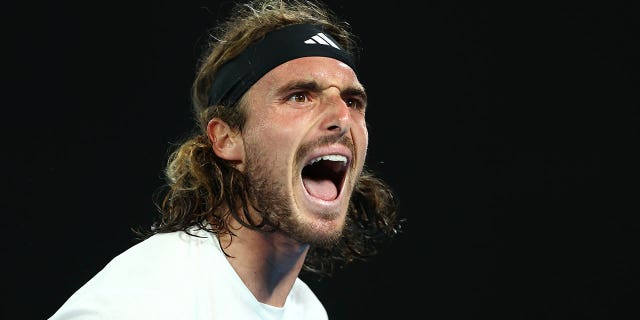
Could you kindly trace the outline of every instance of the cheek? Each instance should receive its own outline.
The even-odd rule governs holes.
[[[296,137],[297,130],[292,121],[283,121],[277,117],[275,119],[260,115],[255,121],[247,122],[245,127],[245,131],[250,141],[254,143],[276,149],[281,149],[292,145],[291,137]]]
[[[368,145],[369,137],[367,125],[366,121],[363,118],[363,120],[359,122],[358,129],[361,133],[363,140],[364,141],[362,141],[365,147],[365,150]]]
[[[369,137],[368,130],[364,121],[362,121],[359,125],[354,127],[353,137],[355,146],[360,154],[365,155],[361,158],[363,161],[367,153],[368,147]]]
[[[365,128],[365,133],[364,138],[365,136],[364,143],[364,149],[365,153],[367,152],[368,148],[368,143],[369,139],[368,136],[368,132]]]

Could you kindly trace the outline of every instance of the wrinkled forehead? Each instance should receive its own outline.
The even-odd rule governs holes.
[[[287,61],[266,72],[253,86],[279,88],[303,88],[311,86],[317,89],[323,89],[332,86],[342,90],[360,90],[364,91],[364,87],[360,82],[354,70],[347,64],[339,60],[333,58],[317,56],[303,57]]]

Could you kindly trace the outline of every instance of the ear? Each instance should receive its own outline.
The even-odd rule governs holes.
[[[244,158],[244,150],[242,137],[240,133],[233,130],[227,123],[222,120],[217,118],[213,118],[208,122],[207,129],[207,134],[211,142],[214,153],[219,157],[226,160],[237,162],[242,162]]]

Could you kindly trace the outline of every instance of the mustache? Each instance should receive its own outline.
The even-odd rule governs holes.
[[[355,148],[354,144],[352,140],[349,136],[343,135],[331,135],[327,136],[324,136],[314,141],[308,142],[302,145],[299,149],[296,156],[298,162],[308,153],[312,150],[316,148],[330,145],[335,144],[340,144],[346,146],[350,150],[352,154],[355,154]]]

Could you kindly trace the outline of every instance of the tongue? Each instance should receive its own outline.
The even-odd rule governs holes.
[[[309,194],[317,198],[324,200],[334,200],[337,196],[337,189],[333,182],[329,180],[321,180],[303,179],[304,185]]]

